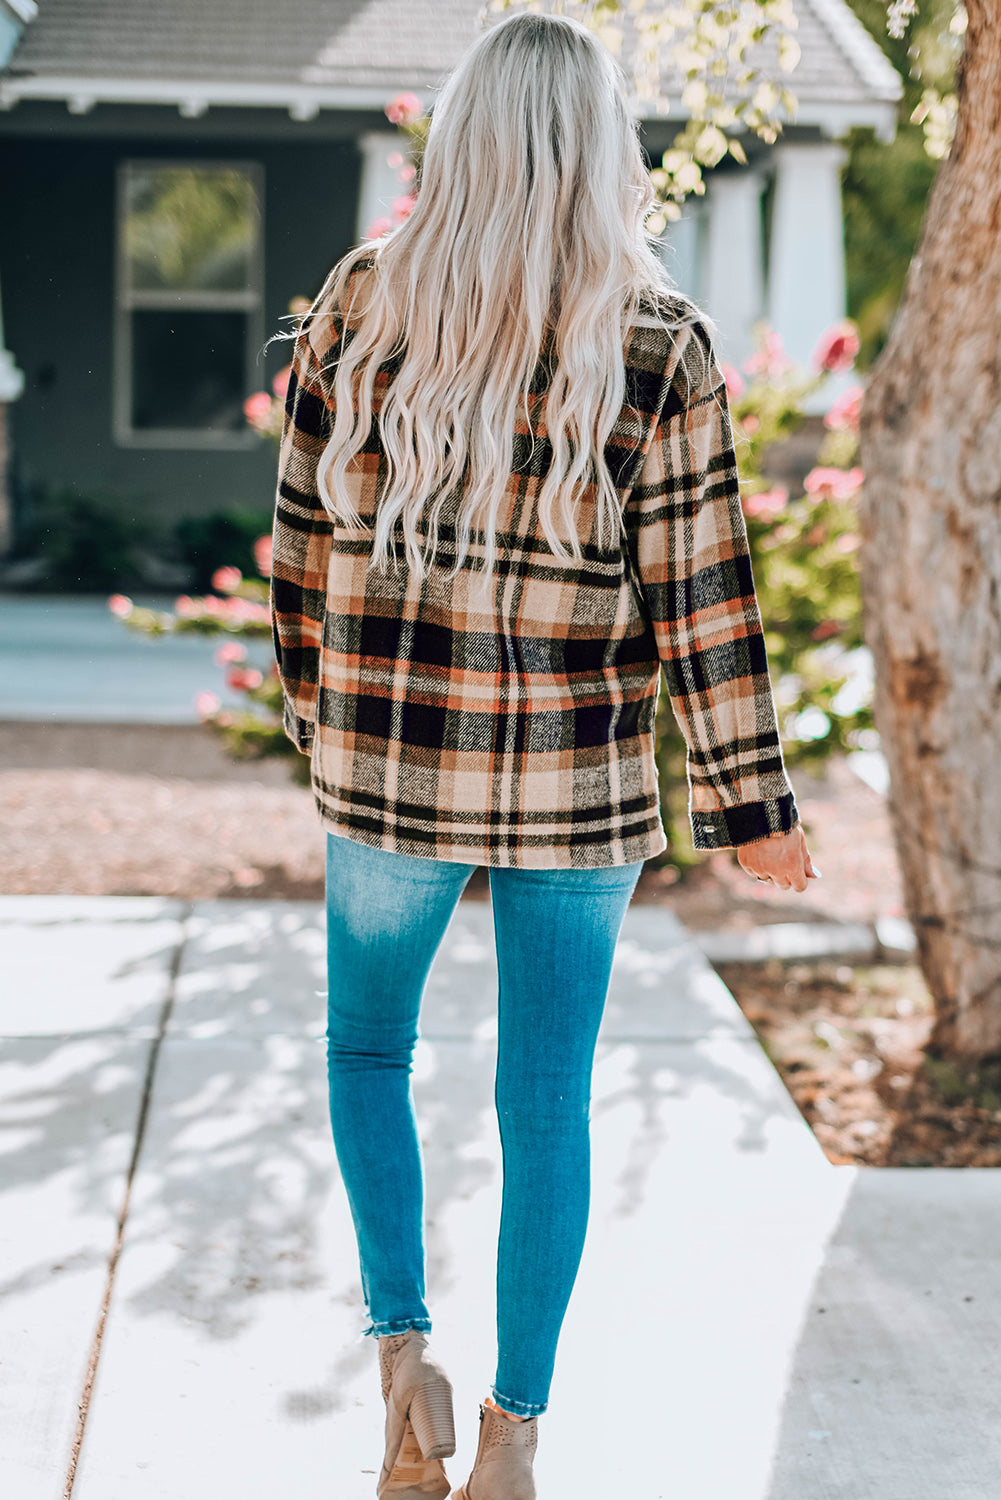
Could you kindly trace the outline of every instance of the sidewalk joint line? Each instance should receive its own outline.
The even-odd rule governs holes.
[[[158,1020],[157,1029],[150,1046],[143,1083],[132,1151],[126,1174],[125,1188],[116,1226],[115,1238],[109,1258],[104,1290],[97,1323],[91,1344],[86,1372],[78,1408],[78,1416],[61,1500],[71,1500],[100,1357],[104,1333],[129,1211],[133,1184],[142,1150],[160,1049],[168,1028],[176,996],[176,988],[188,934],[187,929],[194,902],[184,902],[179,918],[179,935],[168,972],[166,992]]]

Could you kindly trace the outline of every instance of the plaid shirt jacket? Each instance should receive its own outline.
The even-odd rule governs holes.
[[[580,507],[583,564],[556,557],[538,526],[535,498],[550,459],[548,441],[534,443],[522,417],[498,532],[491,603],[470,599],[470,557],[452,580],[455,530],[440,524],[436,565],[423,582],[408,571],[397,526],[401,573],[367,571],[372,540],[365,530],[333,520],[318,497],[317,466],[332,426],[331,361],[343,332],[337,312],[327,312],[297,335],[286,399],[273,530],[272,625],[288,735],[311,760],[311,783],[321,821],[332,831],[386,850],[459,862],[545,868],[619,865],[655,856],[668,845],[660,814],[653,731],[662,673],[688,750],[689,817],[696,850],[739,846],[794,827],[799,817],[783,759],[741,504],[725,383],[717,362],[688,395],[688,377],[700,373],[695,340],[709,347],[701,323],[671,339],[647,315],[630,328],[626,349],[627,398],[605,451],[624,511],[625,537],[597,546],[593,496]],[[362,520],[372,520],[386,476],[376,417],[393,369],[390,363],[377,375],[371,432],[346,477]],[[534,431],[540,439],[544,376],[538,371],[528,393]]]

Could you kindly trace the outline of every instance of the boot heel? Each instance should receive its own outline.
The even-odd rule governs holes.
[[[422,1384],[415,1392],[411,1401],[408,1415],[424,1460],[441,1459],[453,1455],[456,1447],[451,1389],[445,1380]]]

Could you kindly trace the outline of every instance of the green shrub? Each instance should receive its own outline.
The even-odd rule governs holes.
[[[44,567],[34,586],[54,591],[95,592],[141,584],[143,575],[137,549],[157,544],[157,527],[137,511],[135,504],[104,490],[81,491],[65,486],[38,489],[27,520],[18,537],[17,552],[20,557],[38,558]]]
[[[174,526],[174,542],[178,557],[190,570],[188,587],[199,592],[208,592],[212,586],[212,576],[220,567],[235,566],[246,576],[254,572],[253,546],[260,534],[271,531],[272,512],[256,509],[233,507],[227,510],[184,517]]]

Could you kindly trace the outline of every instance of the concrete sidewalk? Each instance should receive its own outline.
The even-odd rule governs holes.
[[[57,1500],[65,1493],[81,1402],[88,1412],[72,1500],[372,1500],[383,1420],[372,1340],[358,1339],[364,1321],[353,1238],[329,1136],[325,1097],[323,912],[319,905],[41,897],[0,897],[3,993],[0,1010],[0,1107],[5,1155],[0,1206],[0,1488],[12,1500]],[[1001,1492],[1001,1307],[996,1248],[1001,1239],[1001,1171],[861,1171],[829,1165],[723,983],[666,910],[633,906],[623,927],[595,1075],[593,1210],[588,1245],[569,1312],[537,1463],[540,1500],[987,1500]],[[476,1409],[493,1369],[493,1254],[501,1183],[492,1097],[495,977],[490,906],[460,902],[429,982],[415,1083],[428,1163],[430,1283],[436,1346],[456,1385],[459,1450],[447,1468],[456,1485],[465,1477],[476,1445]]]
[[[108,611],[106,596],[22,595],[0,593],[0,718],[10,721],[197,724],[195,697],[207,689],[229,706],[243,705],[243,696],[226,688],[224,671],[213,660],[221,638],[188,633],[153,638],[131,630]],[[269,670],[273,655],[270,640],[248,642],[248,663]],[[175,594],[136,594],[135,603],[160,611],[172,611]]]

